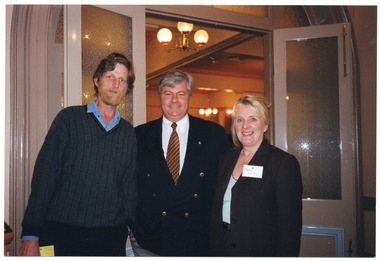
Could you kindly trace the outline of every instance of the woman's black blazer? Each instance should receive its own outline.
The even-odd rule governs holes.
[[[210,243],[210,255],[215,256],[224,256],[224,249],[228,249],[232,256],[299,256],[300,240],[302,228],[302,195],[303,189],[299,163],[294,156],[271,145],[264,139],[258,150],[248,165],[264,166],[262,178],[240,177],[232,189],[231,208],[231,231],[228,232],[231,238],[231,244],[226,246],[222,244],[223,231],[222,216],[223,197],[233,170],[242,148],[233,149],[223,155],[220,162],[212,209]]]

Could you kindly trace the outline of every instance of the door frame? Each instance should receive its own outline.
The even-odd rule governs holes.
[[[321,236],[335,236],[335,252],[336,256],[346,256],[345,248],[349,248],[349,240],[352,239],[353,247],[357,253],[357,204],[356,200],[358,196],[356,188],[356,162],[355,158],[356,154],[353,148],[357,139],[356,135],[355,118],[354,95],[352,68],[351,37],[351,26],[348,22],[344,24],[336,24],[302,27],[286,29],[278,29],[274,31],[274,59],[275,69],[274,80],[277,90],[274,94],[274,105],[275,145],[283,150],[287,150],[286,92],[286,41],[298,40],[338,36],[338,58],[339,64],[344,64],[338,67],[339,91],[339,109],[341,176],[342,190],[342,198],[338,200],[303,199],[304,205],[304,218],[305,216],[305,210],[311,212],[315,211],[314,215],[309,215],[304,222],[310,222],[303,227],[303,234]],[[329,206],[333,211],[339,209],[343,203],[351,207],[352,211],[351,222],[356,228],[352,230],[350,226],[345,226],[345,231],[340,229],[341,223],[336,221],[332,211],[324,213],[321,210]],[[328,227],[324,226],[325,222],[333,225]],[[341,126],[350,126],[345,129]]]

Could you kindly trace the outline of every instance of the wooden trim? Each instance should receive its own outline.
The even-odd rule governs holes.
[[[335,239],[335,256],[338,257],[343,257],[345,256],[344,245],[344,229],[342,228],[327,227],[307,226],[303,226],[302,229],[302,234],[304,235],[325,236],[333,236]]]
[[[197,23],[212,24],[216,25],[221,28],[224,27],[234,28],[238,30],[250,30],[255,29],[251,26],[254,24],[257,31],[265,32],[267,30],[271,30],[276,28],[278,22],[275,18],[278,14],[275,6],[268,6],[268,16],[266,17],[253,15],[232,11],[201,5],[145,5],[147,14],[152,15],[172,17],[176,19],[180,18],[185,21],[196,21]]]
[[[188,68],[186,67],[181,69],[189,73],[195,73],[211,75],[223,76],[232,77],[247,78],[251,79],[264,80],[264,76],[260,75],[247,74],[241,73],[236,73],[224,71],[211,70],[199,69],[193,68]]]

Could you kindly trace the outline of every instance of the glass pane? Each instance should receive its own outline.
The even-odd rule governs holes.
[[[286,47],[287,75],[287,141],[288,151],[297,157],[300,162],[304,188],[303,198],[320,199],[341,199],[340,148],[339,115],[338,61],[337,40],[336,36],[328,38],[312,39],[300,41],[288,41]]]
[[[131,18],[98,8],[90,6],[82,6],[82,104],[89,104],[94,98],[94,86],[92,76],[101,60],[113,52],[118,52],[132,59],[132,22]],[[133,123],[133,96],[132,91],[128,91],[125,99],[117,107],[120,113],[121,117]]]

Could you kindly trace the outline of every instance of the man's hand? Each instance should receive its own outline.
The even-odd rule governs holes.
[[[18,253],[18,256],[38,256],[40,255],[39,248],[39,244],[37,240],[24,240],[20,249]]]

